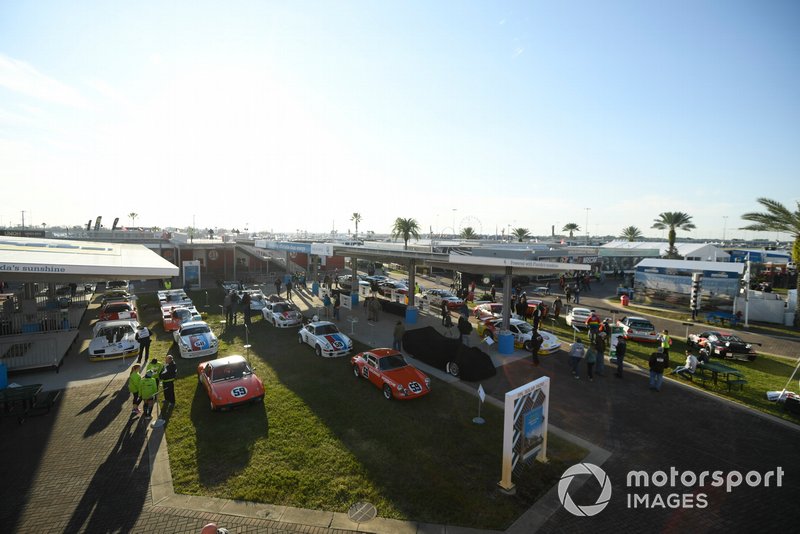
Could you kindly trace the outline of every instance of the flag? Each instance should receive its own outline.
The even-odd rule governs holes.
[[[482,402],[486,401],[485,400],[485,392],[482,386],[482,384],[480,384],[478,390],[478,394],[481,401]]]

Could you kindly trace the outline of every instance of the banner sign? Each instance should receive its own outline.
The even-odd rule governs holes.
[[[184,286],[193,289],[200,289],[201,285],[200,260],[182,261]]]
[[[499,484],[503,489],[508,491],[514,488],[512,480],[512,474],[520,459],[526,461],[534,457],[543,462],[547,461],[547,437],[550,377],[542,377],[534,381],[506,393],[505,397],[504,418],[504,431],[501,480]]]

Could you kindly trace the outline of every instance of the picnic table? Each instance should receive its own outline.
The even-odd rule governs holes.
[[[36,403],[36,399],[42,389],[42,384],[35,384],[33,385],[14,387],[8,387],[0,390],[0,406],[2,406],[2,415],[17,417],[21,423],[27,414]]]
[[[736,369],[718,362],[699,362],[696,374],[705,382],[708,378],[705,372],[707,371],[711,374],[710,378],[716,387],[721,375],[730,392],[731,387],[735,385],[742,387],[747,383],[742,372]]]
[[[716,324],[725,325],[726,321],[732,326],[736,326],[739,322],[739,318],[734,314],[730,312],[717,311],[715,312],[708,312],[705,317],[707,322],[712,324]]]

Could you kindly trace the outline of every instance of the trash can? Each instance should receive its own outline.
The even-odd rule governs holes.
[[[418,320],[418,310],[416,307],[408,306],[406,309],[405,317],[406,323],[410,325],[412,324],[416,324]]]
[[[7,367],[5,363],[0,362],[0,389],[4,389],[8,387],[8,382]]]
[[[509,332],[501,332],[498,336],[498,352],[501,354],[506,354],[506,355],[514,353],[514,335]]]
[[[620,296],[620,301],[622,306],[628,306],[629,304],[629,296],[626,294],[624,294]]]

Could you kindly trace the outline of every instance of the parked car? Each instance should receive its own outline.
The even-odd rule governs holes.
[[[659,341],[657,332],[652,322],[645,318],[637,317],[624,317],[617,321],[617,326],[622,327],[624,337],[628,340],[632,340],[642,342],[656,343]]]
[[[126,319],[137,319],[137,314],[132,303],[128,302],[112,301],[105,304],[101,309],[99,316],[99,321],[108,321]]]
[[[250,312],[261,312],[264,308],[267,302],[268,302],[267,298],[264,294],[260,289],[246,289],[238,292],[240,303],[245,293],[250,294]]]
[[[473,310],[473,315],[480,321],[484,321],[493,318],[498,318],[502,316],[502,310],[503,306],[502,303],[496,303],[490,302],[477,305]]]
[[[304,343],[309,345],[314,348],[317,356],[328,357],[333,357],[344,356],[352,350],[353,344],[351,339],[344,334],[339,332],[338,327],[333,323],[325,321],[318,321],[309,323],[299,330],[299,343]]]
[[[242,284],[237,281],[222,281],[220,284],[223,289],[226,293],[232,291],[236,291],[242,289]]]
[[[580,329],[588,329],[586,321],[591,314],[591,310],[587,308],[582,308],[578,307],[576,308],[572,308],[566,316],[566,324],[569,326]]]
[[[199,383],[205,390],[209,398],[211,410],[228,409],[248,403],[263,403],[265,390],[262,381],[256,376],[244,357],[240,355],[232,355],[225,357],[200,363],[197,370]]]
[[[450,291],[442,289],[428,289],[417,295],[416,296],[417,302],[421,301],[426,307],[439,308],[442,302],[446,302],[449,309],[458,309],[464,306],[463,300],[459,298]]]
[[[709,356],[717,356],[721,358],[732,359],[747,361],[754,361],[757,355],[755,350],[752,345],[746,342],[736,335],[730,332],[714,331],[705,331],[698,334],[690,334],[687,339],[687,345],[691,348],[697,348],[706,351]]]
[[[386,296],[390,296],[393,290],[394,291],[401,294],[407,294],[409,289],[406,283],[394,280],[386,280],[378,284],[378,292],[382,295]]]
[[[134,320],[113,320],[97,322],[92,329],[92,339],[89,345],[88,352],[90,361],[100,361],[138,355],[139,344],[135,337],[138,326],[138,322]]]
[[[122,289],[118,290],[111,290],[104,292],[101,298],[101,305],[114,301],[129,302],[133,300],[132,295],[125,290]]]
[[[194,306],[183,306],[165,305],[161,307],[163,327],[168,332],[173,332],[179,329],[182,323],[192,321],[199,321],[203,319]]]
[[[173,335],[175,341],[178,345],[181,358],[201,358],[217,354],[219,346],[217,338],[207,323],[203,321],[188,321],[181,324],[178,330],[174,331]]]
[[[280,302],[266,302],[265,306],[262,311],[263,318],[268,322],[279,328],[285,328],[300,325],[302,322],[302,314],[289,302],[284,301]]]
[[[527,322],[517,319],[510,319],[509,330],[514,335],[514,345],[518,348],[523,348],[527,351],[531,351],[532,347],[533,327]],[[493,318],[479,322],[476,330],[478,335],[482,337],[488,337],[494,340],[497,340],[497,335],[502,326],[502,319],[498,318]],[[561,343],[555,335],[540,329],[539,334],[543,337],[543,342],[537,354],[544,355],[551,354],[560,349]]]
[[[156,293],[161,306],[166,304],[177,305],[189,305],[193,304],[191,300],[183,289],[174,289],[170,290],[163,290]]]
[[[129,289],[129,280],[113,280],[106,282],[106,290],[115,289],[122,289],[126,291]]]
[[[408,364],[397,350],[385,348],[379,348],[356,354],[351,360],[354,377],[363,377],[383,392],[384,397],[388,400],[396,399],[405,400],[421,397],[429,393],[431,389],[431,380],[425,373]]]

